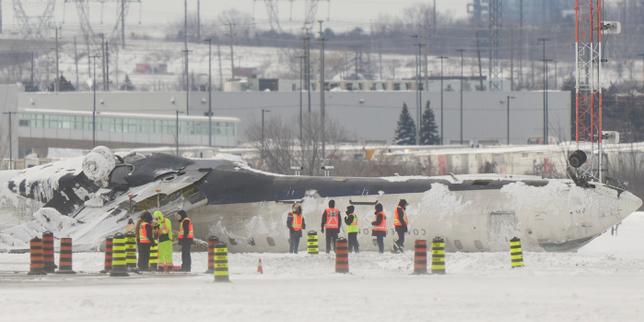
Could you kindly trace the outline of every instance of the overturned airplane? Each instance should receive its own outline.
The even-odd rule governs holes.
[[[24,170],[9,182],[9,189],[13,192],[40,202],[75,220],[58,233],[72,236],[81,249],[95,248],[105,236],[121,230],[129,218],[137,218],[143,211],[161,209],[167,216],[180,209],[187,210],[194,223],[196,237],[202,239],[214,236],[227,243],[232,251],[284,252],[288,250],[288,233],[284,222],[292,203],[301,201],[308,230],[319,230],[322,213],[330,199],[334,199],[340,211],[353,204],[359,217],[360,228],[359,239],[363,249],[374,249],[370,227],[376,203],[383,203],[386,215],[391,216],[399,199],[407,199],[410,221],[409,238],[429,240],[436,236],[444,237],[449,251],[499,251],[507,249],[508,240],[515,236],[522,238],[525,249],[539,251],[575,251],[642,206],[642,200],[624,189],[575,177],[571,179],[544,179],[539,177],[487,174],[442,176],[438,177],[383,177],[379,178],[291,176],[269,173],[253,169],[241,160],[232,157],[209,160],[194,160],[163,154],[144,154],[136,152],[116,156],[106,147],[97,147],[85,157],[61,161]],[[393,227],[389,227],[388,244],[393,244]]]

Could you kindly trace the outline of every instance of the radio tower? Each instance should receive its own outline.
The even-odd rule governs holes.
[[[602,142],[603,108],[601,82],[602,44],[603,19],[602,14],[602,0],[576,0],[575,8],[576,26],[576,40],[575,44],[576,56],[576,121],[575,134],[577,145],[581,142],[591,142],[591,166],[594,171],[598,167],[598,171],[600,182],[602,174],[601,169],[602,165],[601,148]],[[595,152],[599,153],[599,157],[595,159]]]

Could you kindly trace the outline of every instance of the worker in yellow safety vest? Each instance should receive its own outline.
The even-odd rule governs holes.
[[[173,237],[171,219],[166,218],[160,210],[156,210],[153,214],[154,222],[158,244],[158,252],[159,256],[158,261],[158,267],[159,271],[170,272],[173,268],[173,262],[172,255],[173,251],[172,244]]]
[[[355,213],[355,209],[353,205],[347,207],[345,219],[346,229],[348,236],[348,251],[358,253],[359,251],[359,245],[357,237],[359,230],[358,214]]]
[[[182,254],[182,258],[181,271],[186,272],[191,272],[191,246],[193,243],[194,234],[193,229],[193,224],[190,218],[187,217],[187,213],[183,210],[180,210],[176,213],[179,217],[179,230],[177,235],[178,241],[181,247]]]
[[[302,207],[298,202],[292,206],[292,211],[288,213],[287,220],[286,224],[289,230],[289,253],[298,253],[299,243],[300,239],[302,236],[302,230],[307,228],[304,219],[302,215]]]

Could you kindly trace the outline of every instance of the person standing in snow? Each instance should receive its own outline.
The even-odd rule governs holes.
[[[354,211],[355,209],[353,205],[347,207],[345,219],[346,229],[348,236],[348,251],[358,253],[359,251],[359,246],[357,238],[358,232],[359,234],[358,215]]]
[[[386,216],[383,210],[383,205],[379,203],[375,205],[375,221],[372,222],[372,236],[376,237],[379,250],[380,253],[384,253],[384,238],[386,237],[387,231],[386,220]]]
[[[329,253],[332,248],[335,252],[335,243],[338,237],[339,232],[341,227],[341,215],[339,210],[335,206],[335,201],[331,199],[328,203],[328,208],[325,209],[322,215],[321,226],[321,232],[325,234],[326,238],[326,253]]]
[[[173,240],[172,231],[172,226],[171,221],[167,218],[165,218],[161,211],[158,210],[153,213],[155,224],[157,228],[158,244],[158,251],[159,255],[158,264],[159,270],[167,272],[171,271],[173,266],[172,253],[172,238]]]
[[[302,237],[302,230],[307,228],[304,219],[302,215],[302,206],[297,203],[292,206],[292,211],[288,213],[287,220],[286,224],[289,230],[289,252],[292,253],[297,254],[298,252],[300,238]]]
[[[395,210],[393,219],[394,223],[394,228],[398,236],[398,240],[394,242],[394,250],[396,251],[403,252],[404,248],[405,234],[408,230],[408,219],[406,211],[406,207],[408,204],[405,199],[401,199],[398,205]]]
[[[179,230],[177,236],[179,244],[181,245],[182,257],[181,271],[186,272],[191,272],[191,246],[193,242],[193,225],[191,219],[187,217],[187,213],[183,210],[180,210],[176,213],[179,217]]]
[[[139,270],[146,271],[149,269],[149,265],[150,249],[155,243],[153,236],[152,221],[152,215],[146,210],[142,215],[140,219],[139,230],[137,233],[138,255],[138,266]]]

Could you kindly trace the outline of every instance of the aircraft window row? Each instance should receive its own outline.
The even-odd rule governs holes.
[[[173,119],[143,119],[119,117],[107,116],[96,116],[96,127],[97,131],[121,133],[156,134],[165,134],[174,135],[176,132],[176,121]],[[92,116],[70,115],[62,115],[38,113],[23,113],[19,122],[19,126],[24,127],[58,129],[92,130]],[[207,136],[209,132],[208,120],[185,120],[179,119],[179,133],[185,135],[202,135]],[[212,121],[213,135],[234,136],[236,131],[235,123],[231,122]]]

